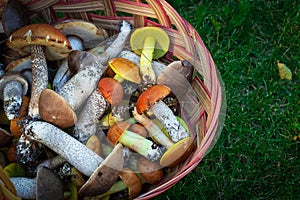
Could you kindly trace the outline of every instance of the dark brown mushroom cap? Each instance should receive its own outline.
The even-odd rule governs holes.
[[[115,146],[113,150],[101,164],[94,172],[90,177],[86,183],[81,187],[79,191],[79,195],[84,196],[95,196],[100,195],[104,193],[110,189],[112,185],[116,182],[121,171],[123,167],[124,162],[123,151],[123,147],[120,143]]]
[[[121,121],[123,122],[119,122],[110,127],[107,133],[107,138],[113,145],[117,144],[120,138],[123,134],[130,126],[131,124],[129,122]]]
[[[12,136],[9,132],[4,129],[0,128],[0,148],[3,147],[4,147],[11,142],[12,138]]]
[[[75,124],[77,120],[77,117],[75,113],[65,99],[52,90],[48,89],[44,89],[41,94],[39,98],[39,112],[43,120],[53,124],[61,128],[66,128],[71,126]]]
[[[67,57],[72,48],[69,42],[65,36],[58,30],[52,26],[47,24],[30,24],[19,29],[10,35],[6,43],[8,47],[17,51],[22,55],[30,55],[30,45],[39,45],[46,46],[45,50],[45,54],[48,60],[57,60],[62,59]]]
[[[190,155],[192,151],[194,146],[193,139],[192,137],[188,137],[179,141],[169,148],[163,155],[160,160],[160,165],[164,167],[172,167],[177,165],[182,162]]]
[[[129,194],[129,198],[132,199],[139,195],[142,189],[142,183],[139,177],[129,168],[123,168],[119,176],[124,182],[127,186]]]
[[[162,167],[158,162],[154,162],[147,159],[143,157],[140,157],[137,162],[137,168],[139,172],[145,181],[150,184],[157,184],[163,179],[164,173],[162,169]]]
[[[171,90],[170,88],[166,86],[161,84],[158,84],[150,87],[141,94],[138,99],[136,105],[137,111],[140,115],[141,114],[145,112],[153,106],[157,101],[161,100],[170,94]]]
[[[44,167],[40,167],[37,173],[37,179],[36,185],[37,183],[36,192],[36,199],[39,200],[51,200],[55,199],[59,200],[63,200],[64,198],[63,184],[62,183],[56,174],[54,174],[51,170]]]

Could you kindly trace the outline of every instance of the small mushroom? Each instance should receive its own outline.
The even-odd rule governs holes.
[[[15,72],[7,72],[1,77],[0,78],[0,98],[4,103],[4,108],[6,115],[9,120],[11,120],[17,117],[18,117],[18,112],[21,106],[22,102],[22,96],[26,95],[28,90],[28,83],[26,79],[22,74]]]
[[[192,150],[193,146],[193,138],[191,137],[187,137],[175,143],[165,135],[159,127],[151,120],[144,115],[141,115],[137,113],[136,108],[133,112],[133,114],[136,120],[140,123],[148,130],[150,137],[151,137],[160,144],[164,146],[167,150],[168,151],[165,151],[160,160],[160,165],[164,167],[168,166],[169,167],[175,166],[176,165],[185,160],[190,154]]]
[[[168,51],[170,43],[169,37],[165,31],[161,28],[157,27],[144,27],[135,30],[132,34],[130,40],[130,44],[132,49],[136,54],[141,55],[140,64],[140,71],[142,75],[142,79],[145,85],[152,85],[156,83],[156,76],[151,63],[153,58],[156,59],[162,57]]]
[[[65,36],[59,31],[52,26],[47,24],[31,24],[23,27],[19,29],[10,35],[6,43],[8,47],[17,51],[22,55],[26,55],[31,54],[32,66],[32,77],[33,75],[32,85],[31,96],[29,108],[29,116],[34,117],[39,115],[38,107],[39,99],[40,94],[43,89],[47,88],[48,82],[48,73],[46,59],[47,58],[50,60],[59,60],[67,57],[69,52],[71,51],[71,47],[69,42]],[[44,52],[43,46],[45,46],[45,50]]]
[[[140,95],[137,101],[136,106],[137,112],[140,114],[144,113],[147,111],[151,111],[160,122],[166,130],[171,138],[175,143],[184,138],[190,137],[189,133],[187,131],[178,120],[171,110],[162,100],[164,98],[171,92],[170,88],[166,86],[161,84],[158,84],[151,87],[150,87]]]
[[[104,77],[105,78],[101,78],[98,84],[98,88],[101,93],[108,103],[113,106],[116,106],[120,104],[123,98],[123,89],[121,84],[116,80],[112,78]]]
[[[110,127],[107,133],[107,139],[115,146],[118,142],[131,149],[150,160],[154,161],[160,159],[162,152],[161,148],[156,144],[150,140],[147,139],[138,134],[128,130],[129,126],[130,128],[130,124],[131,123],[123,121],[125,122],[119,122],[114,125]]]
[[[80,142],[65,132],[54,126],[46,122],[35,121],[26,126],[25,130],[28,136],[33,140],[43,144],[54,151],[60,156],[85,175],[89,177],[89,180],[79,189],[79,194],[83,196],[94,196],[99,195],[107,191],[113,184],[117,180],[119,173],[123,167],[123,161],[122,144],[116,145],[114,149],[105,160],[97,154]]]
[[[18,177],[14,177],[10,178],[11,181],[16,189],[17,193],[18,196],[24,199],[35,199],[39,200],[54,199],[63,199],[63,185],[62,183],[56,174],[55,174],[50,170],[46,168],[42,167],[41,169],[40,167],[37,173],[36,178]]]
[[[94,198],[101,199],[102,199],[116,193],[123,191],[127,189],[128,195],[128,199],[133,199],[139,195],[141,193],[142,189],[142,183],[139,177],[129,168],[123,168],[123,169],[119,176],[120,176],[120,180],[116,181],[112,187],[105,193]]]

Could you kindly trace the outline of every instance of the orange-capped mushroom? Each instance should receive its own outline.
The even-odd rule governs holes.
[[[116,80],[115,79],[106,77],[107,78],[102,78],[98,83],[98,87],[103,96],[106,100],[107,102],[113,106],[115,106],[119,105],[122,100],[123,96],[123,89],[121,84]]]

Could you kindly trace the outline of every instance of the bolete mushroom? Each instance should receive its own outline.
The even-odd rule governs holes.
[[[117,180],[119,173],[122,169],[124,160],[123,159],[122,145],[120,144],[116,145],[114,149],[105,160],[86,146],[65,132],[51,124],[46,122],[36,121],[31,123],[25,127],[25,131],[28,137],[29,137],[33,140],[43,144],[51,149],[68,162],[78,170],[85,175],[89,177],[89,180],[79,189],[79,194],[83,196],[94,196],[99,195],[107,191],[113,184]]]
[[[18,112],[21,106],[22,102],[22,96],[26,95],[28,90],[28,83],[26,79],[22,74],[15,72],[7,72],[2,76],[0,78],[0,99],[4,102],[3,105],[5,113],[8,119],[11,120],[17,117],[18,116]]]
[[[190,137],[189,133],[187,131],[178,120],[171,110],[162,100],[164,98],[168,95],[170,94],[171,90],[170,88],[166,86],[161,84],[160,84],[155,85],[150,87],[141,94],[138,99],[136,105],[137,112],[140,114],[144,113],[147,111],[149,111],[155,115],[155,116],[160,122],[166,130],[171,138],[174,143],[175,141],[175,143],[184,138]]]
[[[130,44],[132,49],[136,54],[141,55],[140,64],[140,71],[142,75],[142,79],[145,85],[152,85],[156,83],[156,76],[151,63],[152,59],[156,59],[161,57],[166,54],[169,48],[170,42],[169,36],[167,34],[162,28],[156,27],[143,27],[135,30],[132,34],[130,40]]]
[[[111,127],[109,129],[107,133],[107,139],[114,145],[120,143],[129,148],[133,150],[143,156],[152,161],[160,159],[161,155],[162,155],[162,151],[160,147],[152,141],[145,138],[140,135],[129,130],[127,129],[132,125],[128,122],[124,121],[122,122],[118,122]]]
[[[169,167],[175,166],[176,165],[185,160],[190,154],[192,150],[193,146],[193,138],[191,137],[187,137],[178,141],[175,143],[168,137],[166,135],[160,128],[158,125],[157,125],[150,119],[144,115],[143,114],[141,115],[137,113],[136,108],[133,112],[133,114],[136,120],[140,123],[147,129],[149,134],[155,141],[163,146],[167,149],[162,156],[160,160],[160,165],[164,167],[168,166]]]
[[[11,181],[16,189],[17,193],[17,195],[23,199],[35,199],[39,200],[54,199],[60,199],[62,200],[64,198],[63,193],[63,185],[58,176],[51,171],[51,170],[44,167],[40,167],[38,171],[36,177],[37,178],[19,177],[14,177],[10,178]]]
[[[128,197],[126,198],[131,199],[133,199],[139,195],[142,190],[142,183],[139,177],[129,168],[123,168],[123,169],[119,176],[120,178],[120,180],[116,181],[110,189],[105,193],[94,198],[101,199],[102,199],[111,195],[122,191],[127,190]]]
[[[43,89],[47,88],[48,82],[48,74],[46,58],[49,60],[59,60],[67,57],[69,52],[71,51],[71,47],[69,42],[65,36],[62,33],[52,26],[47,24],[31,24],[23,27],[19,29],[10,35],[8,41],[7,39],[6,45],[10,48],[17,51],[22,55],[26,55],[30,54],[32,63],[32,77],[33,75],[32,85],[31,96],[29,108],[29,116],[34,117],[39,115],[38,107],[39,99],[40,94]],[[42,49],[44,45],[45,49]]]

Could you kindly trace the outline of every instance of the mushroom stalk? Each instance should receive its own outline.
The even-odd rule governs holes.
[[[12,177],[10,179],[14,186],[17,192],[17,194],[20,198],[25,199],[36,199],[36,178],[18,177]]]
[[[33,140],[43,144],[48,147],[54,151],[64,159],[67,161],[77,169],[87,176],[90,176],[104,160],[100,156],[68,134],[56,127],[52,125],[45,122],[37,121],[33,122],[26,127],[25,130],[28,136]]]
[[[48,72],[47,67],[46,58],[44,54],[42,46],[38,45],[32,45],[31,48],[32,68],[32,82],[31,97],[29,105],[29,108],[28,115],[32,117],[35,117],[39,115],[38,105],[39,101],[39,97],[42,91],[46,88],[47,88],[48,82]]]
[[[75,125],[74,132],[75,137],[81,142],[85,144],[89,137],[95,134],[97,129],[97,122],[103,114],[105,112],[107,105],[106,101],[100,92],[97,89],[93,91],[93,92],[89,97],[86,102],[78,117],[78,120]]]
[[[187,131],[177,119],[170,108],[162,101],[161,100],[157,102],[150,108],[150,109],[163,126],[166,130],[171,138],[175,143],[181,140],[190,136],[188,132]]]

